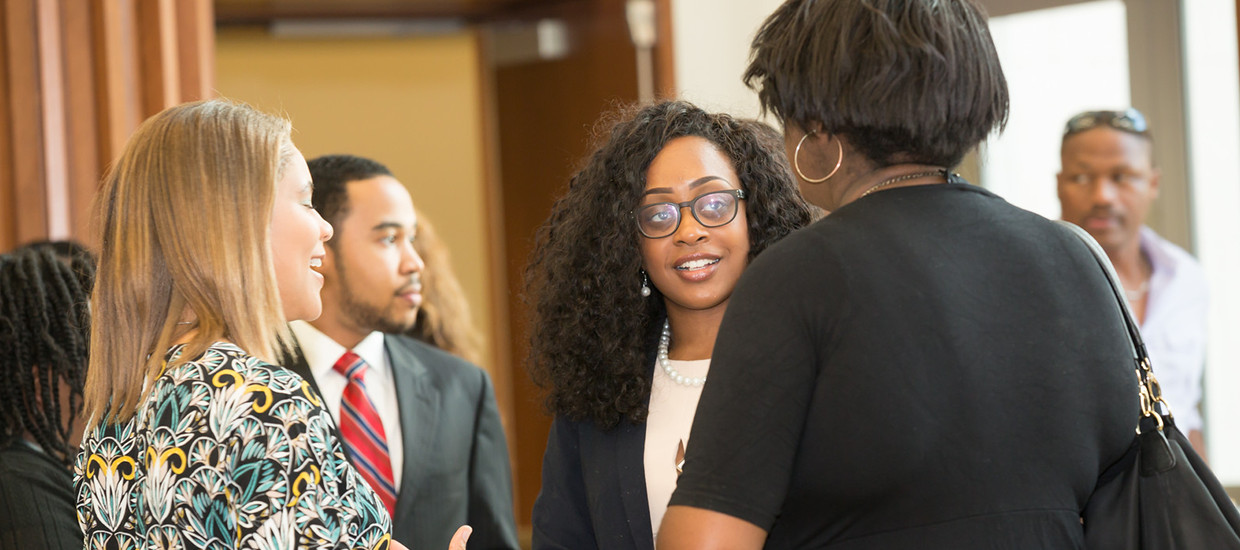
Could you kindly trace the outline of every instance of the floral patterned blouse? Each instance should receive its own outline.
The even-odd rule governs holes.
[[[168,369],[159,376],[134,418],[124,424],[96,424],[87,431],[74,470],[78,522],[85,532],[85,549],[246,548],[274,550],[300,548],[385,549],[390,545],[391,519],[379,499],[346,459],[342,444],[333,436],[332,421],[314,390],[296,374],[261,361],[229,343],[215,343],[200,357]],[[168,352],[170,362],[182,352],[179,345]]]

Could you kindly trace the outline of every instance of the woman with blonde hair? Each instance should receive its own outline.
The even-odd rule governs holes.
[[[386,548],[392,545],[390,517],[372,490],[347,461],[320,399],[302,378],[271,363],[290,319],[314,319],[320,314],[322,277],[316,271],[333,230],[311,206],[312,184],[304,158],[290,140],[290,122],[240,104],[216,100],[174,106],[143,122],[105,179],[97,199],[97,233],[103,241],[92,305],[94,317],[84,407],[87,429],[74,474],[78,516],[87,548]]]

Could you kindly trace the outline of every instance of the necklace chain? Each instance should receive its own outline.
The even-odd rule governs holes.
[[[670,378],[678,384],[691,387],[702,386],[706,380],[706,376],[696,377],[688,377],[681,374],[673,367],[672,367],[668,358],[668,354],[670,343],[670,324],[666,319],[665,321],[657,352],[657,359],[660,366]]]
[[[892,184],[919,178],[937,175],[946,175],[946,170],[940,169],[920,172],[893,177],[885,180],[867,189],[860,197],[864,197],[880,189]]]
[[[1138,288],[1130,290],[1125,288],[1124,291],[1127,300],[1131,302],[1139,300],[1148,292],[1148,280],[1142,283]]]

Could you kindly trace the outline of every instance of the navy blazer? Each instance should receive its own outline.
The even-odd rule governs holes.
[[[533,510],[533,549],[582,550],[596,548],[602,550],[653,550],[654,545],[644,470],[644,446],[645,424],[637,425],[625,421],[606,433],[590,422],[576,422],[557,417],[553,423],[543,461],[542,487]]]
[[[635,424],[623,419],[615,428],[603,431],[590,421],[576,422],[557,416],[553,422],[544,456],[541,489],[533,508],[533,549],[538,550],[653,550],[654,544],[644,469],[645,423]],[[660,318],[647,336],[647,363],[652,377],[658,338],[663,324]]]
[[[393,519],[393,538],[412,549],[446,549],[454,532],[462,524],[473,526],[469,550],[519,549],[514,519],[511,475],[506,442],[489,376],[484,370],[462,359],[414,339],[400,335],[386,334],[384,339],[396,388],[404,448],[403,471]],[[283,358],[284,365],[320,390],[298,345]]]

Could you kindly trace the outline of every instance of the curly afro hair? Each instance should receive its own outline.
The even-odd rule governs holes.
[[[598,146],[570,181],[566,194],[556,201],[549,218],[538,231],[532,257],[526,269],[526,290],[532,313],[529,366],[534,382],[548,391],[546,404],[551,413],[577,421],[589,421],[606,430],[626,419],[634,423],[644,423],[651,384],[649,364],[666,312],[657,288],[649,299],[641,296],[639,233],[630,213],[640,202],[649,165],[669,140],[693,135],[709,140],[732,161],[747,197],[746,202],[751,259],[772,243],[815,219],[817,211],[802,199],[791,175],[779,133],[763,123],[708,113],[684,101],[667,101],[638,109],[628,108],[603,119],[596,128]]]

